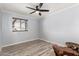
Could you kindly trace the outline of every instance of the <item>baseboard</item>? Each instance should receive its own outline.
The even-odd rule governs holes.
[[[34,39],[32,39],[28,40],[15,43],[2,46],[2,48],[7,47],[9,46],[18,44],[31,41],[40,39],[38,38]]]
[[[39,40],[39,39],[50,43],[53,44],[57,44],[57,45],[65,47],[65,45],[55,42],[43,39],[37,38],[36,39],[32,39],[27,41],[28,40],[24,41],[23,41],[11,44],[2,46],[0,49],[1,52],[1,48],[9,46],[18,44],[31,41],[35,40]]]
[[[60,44],[60,43],[47,40],[41,39],[42,40],[48,42],[52,44],[56,44],[63,47],[66,47],[66,45]]]

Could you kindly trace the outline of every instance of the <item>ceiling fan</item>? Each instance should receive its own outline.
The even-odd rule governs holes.
[[[38,5],[34,8],[30,7],[26,7],[26,8],[34,10],[34,11],[29,14],[32,14],[38,12],[39,15],[41,16],[42,15],[41,12],[49,12],[49,10],[43,9],[40,8],[43,6],[43,3],[39,3],[39,5]]]

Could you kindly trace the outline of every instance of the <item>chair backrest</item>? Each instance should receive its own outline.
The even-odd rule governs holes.
[[[66,42],[67,47],[72,49],[78,52],[79,54],[79,44],[71,42]]]

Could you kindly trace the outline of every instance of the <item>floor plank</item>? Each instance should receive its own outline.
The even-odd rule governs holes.
[[[6,47],[3,48],[1,54],[0,52],[0,56],[55,56],[52,46],[52,44],[44,41],[42,40],[33,40],[35,41],[31,41],[23,43],[10,46]]]

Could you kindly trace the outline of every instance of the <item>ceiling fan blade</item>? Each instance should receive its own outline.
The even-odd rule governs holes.
[[[35,9],[30,7],[26,7],[26,8],[34,10],[37,10]]]
[[[40,16],[43,14],[39,13]]]
[[[38,11],[45,12],[49,12],[49,10],[40,10]]]
[[[40,3],[39,6],[41,8],[43,4],[44,3]]]
[[[36,10],[30,13],[31,14],[32,14],[36,12]]]

